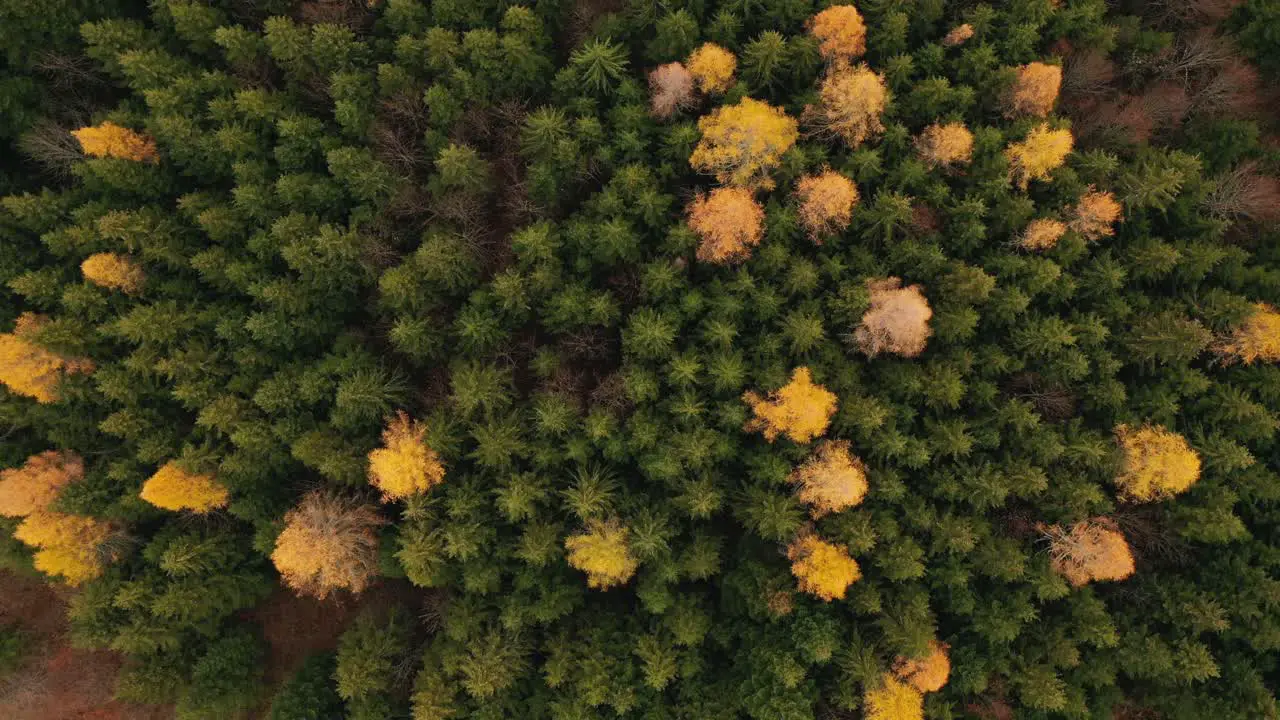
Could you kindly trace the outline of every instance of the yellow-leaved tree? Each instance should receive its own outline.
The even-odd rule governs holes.
[[[110,558],[103,548],[113,533],[110,524],[88,517],[39,510],[28,515],[14,532],[14,538],[38,550],[34,556],[35,568],[47,574],[62,576],[72,586],[99,576]]]
[[[881,116],[889,100],[889,92],[882,78],[864,64],[854,67],[838,66],[831,69],[822,82],[818,105],[806,107],[806,120],[824,133],[840,137],[851,147],[856,147],[866,140],[881,133],[884,129]]]
[[[963,123],[952,123],[942,124],[934,123],[926,128],[916,140],[916,148],[927,164],[933,167],[944,167],[968,163],[971,159],[974,140],[972,134]]]
[[[923,352],[931,335],[930,320],[933,313],[919,285],[902,287],[900,278],[893,277],[884,279],[874,279],[866,281],[870,296],[870,307],[863,316],[861,323],[854,333],[854,340],[865,354],[872,357],[884,352],[892,353],[905,357],[915,357]]]
[[[1062,80],[1062,68],[1057,65],[1051,65],[1039,62],[1032,62],[1017,68],[1014,82],[1006,97],[1006,107],[1010,115],[1025,115],[1043,118],[1052,112],[1058,96]]]
[[[127,257],[114,253],[104,252],[91,255],[80,266],[85,278],[92,283],[101,287],[120,290],[128,295],[140,291],[145,281],[145,273],[139,265]]]
[[[1055,526],[1042,529],[1050,544],[1049,552],[1052,569],[1061,575],[1073,586],[1081,586],[1093,581],[1116,581],[1125,579],[1132,575],[1135,569],[1134,559],[1126,539],[1110,518],[1100,517],[1075,523],[1069,527]]]
[[[942,44],[947,47],[956,47],[963,44],[975,35],[975,30],[971,24],[965,23],[950,30],[942,40]]]
[[[821,11],[811,18],[809,24],[809,31],[818,42],[819,53],[829,62],[846,63],[862,56],[866,50],[866,25],[859,11],[853,5],[833,5]]]
[[[692,104],[694,87],[694,78],[691,72],[678,62],[673,62],[662,65],[650,72],[649,77],[651,104],[651,114],[660,119],[667,119],[677,110],[687,108]]]
[[[27,312],[20,315],[12,333],[0,334],[0,381],[13,392],[34,398],[41,403],[53,403],[59,399],[58,385],[64,374],[93,372],[93,363],[86,359],[73,359],[64,357],[48,350],[35,343],[31,337],[47,322],[44,317]]]
[[[385,523],[375,508],[352,499],[318,491],[306,495],[297,506],[285,515],[286,527],[277,539],[271,558],[286,584],[300,594],[323,599],[336,590],[363,591],[377,574],[379,565],[378,527]]]
[[[628,541],[629,530],[616,520],[589,522],[584,530],[565,539],[569,565],[586,573],[589,588],[605,589],[627,583],[638,569],[638,562],[631,552]]]
[[[701,240],[695,256],[702,261],[720,264],[743,261],[749,257],[754,246],[758,245],[763,236],[764,210],[747,189],[736,187],[715,188],[709,195],[698,194],[687,207],[688,224]]]
[[[910,685],[899,680],[890,674],[885,674],[879,686],[867,690],[864,695],[865,720],[923,720],[923,695]]]
[[[909,684],[921,693],[937,692],[947,683],[951,667],[948,653],[949,647],[945,644],[934,640],[929,642],[929,653],[921,658],[908,658],[900,655],[894,663],[893,671],[898,678]]]
[[[844,546],[829,543],[811,533],[803,533],[788,546],[787,552],[793,575],[797,578],[799,590],[828,602],[844,598],[848,587],[861,578],[860,568]]]
[[[211,475],[189,472],[174,460],[163,465],[143,485],[140,496],[145,501],[159,508],[173,511],[190,510],[200,515],[226,506],[229,501],[229,490]]]
[[[720,183],[751,188],[771,188],[773,183],[768,174],[780,164],[782,156],[798,139],[798,123],[780,109],[751,98],[743,98],[738,104],[720,107],[700,119],[698,123],[702,136],[690,157],[691,166],[701,172],[714,175]]]
[[[1010,165],[1011,178],[1018,187],[1025,189],[1031,180],[1047,179],[1052,171],[1063,164],[1073,148],[1073,138],[1069,130],[1064,129],[1054,130],[1045,122],[1030,131],[1023,141],[1010,144],[1004,153]]]
[[[1114,431],[1122,453],[1122,466],[1115,480],[1121,499],[1136,502],[1148,502],[1166,499],[1186,491],[1199,479],[1201,468],[1200,457],[1183,436],[1159,426],[1146,425],[1136,429],[1120,424]]]
[[[737,61],[733,53],[719,45],[708,42],[694,50],[686,60],[685,65],[702,93],[717,94],[727,91],[733,85],[733,76],[736,69]]]
[[[1095,191],[1091,188],[1083,194],[1074,209],[1069,228],[1087,240],[1091,241],[1114,234],[1113,224],[1120,219],[1123,209],[1112,193]]]
[[[798,443],[806,443],[824,434],[837,407],[837,397],[822,386],[813,383],[810,371],[807,367],[798,367],[793,371],[789,383],[764,398],[752,391],[744,392],[743,399],[752,409],[754,417],[746,423],[744,430],[748,432],[760,431],[770,443],[781,434]]]
[[[83,478],[84,466],[82,458],[74,452],[50,450],[28,457],[21,467],[0,471],[0,515],[15,517],[24,517],[47,508],[56,499],[61,488]]]
[[[1256,361],[1273,362],[1280,360],[1280,313],[1273,307],[1264,303],[1256,303],[1252,312],[1241,324],[1232,330],[1229,336],[1217,345],[1217,351],[1228,361],[1241,361],[1247,365]]]
[[[1051,249],[1055,246],[1067,229],[1065,224],[1057,220],[1049,218],[1040,218],[1030,221],[1018,239],[1018,245],[1027,250],[1044,251]]]
[[[424,424],[412,420],[402,411],[388,423],[382,434],[383,446],[370,452],[368,456],[369,467],[368,474],[369,481],[380,490],[384,501],[399,500],[427,491],[444,481],[445,466],[438,454],[428,446],[426,438],[427,429]]]
[[[93,157],[108,157],[143,162],[158,162],[158,155],[155,141],[148,137],[108,121],[96,126],[86,127],[73,131],[72,135],[78,140],[84,153]]]
[[[859,194],[854,183],[839,173],[826,168],[822,173],[803,177],[798,181],[795,194],[799,204],[799,217],[811,240],[820,244],[823,238],[844,230],[850,223],[853,210],[859,199]]]
[[[797,498],[810,507],[810,514],[814,519],[855,506],[861,503],[867,491],[868,485],[865,467],[861,460],[850,452],[850,442],[843,440],[824,440],[817,445],[811,455],[789,475],[789,481],[797,486]]]

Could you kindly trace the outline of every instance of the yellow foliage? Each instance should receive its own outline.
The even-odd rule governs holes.
[[[820,101],[818,106],[806,108],[806,115],[814,125],[824,132],[841,137],[850,147],[856,147],[866,140],[879,134],[884,130],[880,117],[889,99],[889,94],[882,78],[863,64],[855,67],[834,67],[826,76],[820,89]]]
[[[829,543],[812,534],[803,534],[795,539],[787,549],[788,557],[792,562],[791,569],[798,582],[799,590],[815,596],[827,602],[845,597],[847,588],[861,577],[860,568],[844,547]]]
[[[30,313],[23,313],[18,319],[13,333],[0,334],[0,381],[13,392],[35,398],[40,403],[52,403],[58,400],[58,385],[64,373],[87,373],[93,371],[93,364],[89,360],[66,358],[47,350],[33,342],[30,338],[46,321],[43,317]]]
[[[763,235],[764,210],[746,189],[733,187],[722,187],[714,190],[707,196],[697,195],[687,208],[689,226],[702,239],[695,256],[700,260],[720,264],[743,261],[750,256],[751,248],[758,245]]]
[[[1200,457],[1183,436],[1159,426],[1145,426],[1135,429],[1120,424],[1115,432],[1123,454],[1122,468],[1115,480],[1122,499],[1137,502],[1146,502],[1165,499],[1186,491],[1199,479],[1201,467]]]
[[[1005,153],[1010,165],[1011,178],[1019,188],[1025,189],[1031,180],[1049,178],[1051,171],[1063,165],[1073,146],[1073,138],[1069,130],[1054,130],[1043,123],[1031,131],[1023,141],[1010,144]]]
[[[145,281],[145,274],[141,267],[128,258],[114,253],[104,252],[89,256],[80,266],[85,278],[96,285],[111,289],[118,289],[129,295],[139,291]]]
[[[942,39],[942,45],[949,47],[955,47],[964,43],[975,35],[975,31],[971,24],[965,23],[954,28]]]
[[[140,495],[143,500],[157,507],[173,511],[190,510],[200,515],[225,506],[230,502],[228,489],[210,475],[190,473],[171,460],[164,465],[144,483]]]
[[[111,525],[89,517],[69,515],[41,510],[28,515],[15,531],[14,538],[38,550],[34,557],[35,567],[46,574],[63,576],[69,584],[76,585],[100,575],[107,559],[100,550],[112,534]]]
[[[746,423],[744,430],[748,432],[760,431],[770,443],[782,434],[798,443],[806,443],[825,433],[831,417],[837,409],[837,397],[820,385],[813,384],[811,374],[807,366],[794,369],[789,383],[780,389],[769,394],[767,399],[751,391],[744,393],[743,400],[753,409],[754,417]]]
[[[702,173],[714,174],[720,183],[753,188],[771,188],[774,184],[767,174],[780,164],[782,155],[798,140],[798,124],[780,109],[750,98],[743,98],[737,105],[720,107],[699,120],[699,128],[703,136],[690,157],[691,166]]]
[[[383,447],[371,451],[368,456],[369,466],[368,475],[370,483],[382,491],[384,501],[404,499],[412,495],[425,492],[444,481],[445,468],[439,456],[426,442],[426,426],[409,418],[405,413],[401,412],[388,425],[382,435]]]
[[[1051,113],[1058,97],[1062,79],[1062,70],[1060,66],[1036,62],[1032,62],[1017,69],[1014,83],[1006,99],[1006,103],[1010,114],[1044,117]]]
[[[867,690],[864,697],[865,720],[923,720],[923,698],[920,692],[911,686],[898,680],[891,675],[886,674],[880,687]]]
[[[1272,306],[1262,303],[1254,305],[1254,312],[1239,326],[1234,329],[1229,337],[1218,346],[1218,351],[1229,358],[1241,360],[1247,365],[1257,360],[1268,362],[1280,361],[1280,313]]]
[[[941,689],[947,683],[951,667],[948,652],[948,646],[935,640],[930,642],[928,655],[920,660],[899,656],[896,660],[893,670],[897,676],[921,693],[935,692]]]
[[[344,589],[360,593],[377,574],[379,562],[377,528],[385,522],[378,514],[375,508],[350,499],[321,492],[313,492],[302,499],[298,506],[285,515],[285,530],[278,537],[271,557],[286,584],[299,593],[323,599],[335,590]]]
[[[82,478],[84,473],[83,459],[73,452],[50,450],[27,458],[22,467],[0,471],[0,516],[23,517],[45,509],[56,499],[61,488]]]
[[[1046,218],[1031,220],[1018,240],[1018,244],[1025,249],[1042,251],[1052,249],[1067,229],[1065,224],[1057,220]]]
[[[850,222],[853,210],[860,198],[855,184],[844,176],[827,168],[821,174],[803,177],[799,180],[795,194],[799,201],[799,216],[811,239],[818,243],[822,238],[843,230]]]
[[[810,21],[809,31],[819,43],[819,51],[827,61],[846,62],[862,56],[866,49],[866,26],[862,17],[853,5],[834,5],[816,14]]]
[[[1122,211],[1121,205],[1110,192],[1098,192],[1091,189],[1080,198],[1074,210],[1074,216],[1069,227],[1090,241],[1114,234],[1113,224],[1120,218]]]
[[[902,287],[900,278],[892,277],[880,280],[868,280],[867,285],[870,295],[870,307],[864,315],[860,325],[854,332],[854,340],[862,351],[872,358],[884,351],[906,357],[915,357],[923,352],[931,335],[930,322],[932,311],[919,285]]]
[[[87,127],[71,132],[79,142],[84,154],[95,157],[110,157],[142,162],[158,162],[158,155],[155,141],[149,137],[109,122],[105,122],[95,127]]]
[[[658,67],[649,74],[649,81],[651,96],[651,113],[658,118],[665,119],[677,110],[689,107],[692,103],[694,80],[693,76],[680,62],[672,62]]]
[[[602,589],[627,583],[638,569],[638,562],[631,553],[628,543],[628,530],[615,520],[605,522],[593,521],[581,532],[565,539],[569,565],[588,574],[588,587]]]
[[[793,471],[789,477],[790,482],[799,486],[797,490],[798,499],[810,506],[811,516],[816,519],[829,513],[838,512],[861,503],[867,491],[868,483],[864,465],[861,460],[851,454],[849,442],[844,440],[820,442],[807,460]]]
[[[1081,586],[1093,581],[1115,581],[1122,580],[1132,575],[1135,569],[1134,560],[1127,541],[1109,518],[1095,518],[1075,523],[1070,528],[1054,527],[1046,529],[1046,535],[1050,541],[1050,558],[1052,568],[1074,586]]]
[[[921,155],[930,166],[939,167],[968,163],[971,159],[973,147],[973,135],[963,123],[939,124],[935,123],[927,127],[917,139],[916,146]]]
[[[733,53],[714,43],[705,43],[690,54],[686,61],[685,66],[702,92],[712,94],[724,93],[733,85],[733,75],[736,69],[737,60]]]

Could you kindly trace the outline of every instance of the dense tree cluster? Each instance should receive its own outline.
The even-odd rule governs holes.
[[[69,616],[74,642],[126,655],[116,694],[129,702],[172,703],[180,720],[242,718],[267,707],[271,718],[791,720],[965,718],[1276,718],[1280,674],[1280,234],[1280,144],[1262,98],[1280,63],[1277,2],[940,2],[452,0],[57,0],[0,3],[0,560],[77,586]],[[266,687],[268,653],[253,610],[275,591],[358,608],[337,645]]]

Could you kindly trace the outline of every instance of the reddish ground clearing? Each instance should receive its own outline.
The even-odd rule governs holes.
[[[4,720],[164,720],[173,716],[172,708],[133,705],[112,700],[112,694],[122,658],[114,652],[72,649],[67,638],[65,615],[69,589],[52,587],[41,580],[0,571],[0,623],[17,623],[28,635],[28,651],[23,666],[8,676],[0,679],[0,706]]]

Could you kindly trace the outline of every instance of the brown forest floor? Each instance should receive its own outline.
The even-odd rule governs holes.
[[[71,591],[46,584],[40,579],[0,571],[0,623],[16,622],[28,636],[28,649],[22,667],[0,680],[0,716],[7,720],[166,720],[174,715],[171,707],[140,706],[112,700],[116,676],[122,663],[120,656],[114,652],[76,649],[70,646],[66,626],[66,603]]]

